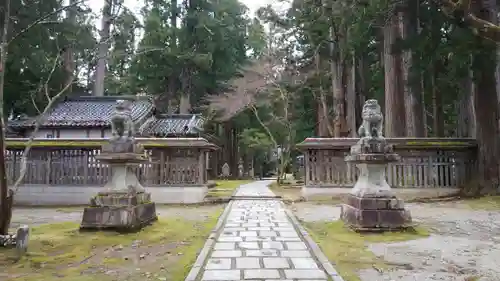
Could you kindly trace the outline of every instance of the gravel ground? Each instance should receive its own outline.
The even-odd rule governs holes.
[[[31,226],[36,225],[58,222],[68,222],[66,221],[80,222],[82,216],[83,208],[62,208],[58,209],[46,208],[14,208],[11,226],[16,227],[22,224],[26,224]],[[182,207],[175,207],[157,206],[157,212],[160,217],[181,217],[190,220],[205,220],[212,213],[221,207],[217,205],[206,205],[204,206]]]
[[[407,204],[415,221],[430,229],[432,235],[427,238],[395,243],[380,243],[368,245],[370,250],[390,263],[402,266],[397,269],[386,272],[380,272],[374,269],[359,271],[360,280],[366,281],[473,281],[472,277],[480,277],[479,281],[500,281],[500,211],[481,211],[464,208],[456,208],[458,203],[433,203],[431,204]],[[340,210],[339,206],[317,205],[306,203],[293,204],[292,208],[297,216],[304,221],[329,221],[338,220],[340,216]]]

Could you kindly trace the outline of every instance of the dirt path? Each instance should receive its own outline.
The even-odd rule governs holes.
[[[500,281],[500,211],[481,211],[468,209],[459,203],[433,203],[431,204],[407,204],[411,211],[414,220],[428,228],[433,235],[427,238],[397,243],[380,243],[368,245],[370,250],[390,263],[400,265],[397,269],[386,272],[380,272],[375,269],[362,270],[358,275],[362,281],[471,281]],[[340,219],[340,210],[339,206],[317,205],[306,203],[297,203],[292,207],[299,218],[305,221],[330,221]]]

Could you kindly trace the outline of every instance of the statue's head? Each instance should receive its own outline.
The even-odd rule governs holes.
[[[375,109],[380,108],[380,107],[377,100],[375,99],[370,99],[366,101],[365,102],[363,108],[363,109],[367,108],[365,109]]]
[[[120,111],[130,111],[131,109],[131,101],[127,100],[118,100],[115,107],[115,110]]]
[[[370,114],[374,114],[381,113],[381,108],[377,100],[373,99],[369,99],[364,103],[362,113],[363,111],[363,115]]]

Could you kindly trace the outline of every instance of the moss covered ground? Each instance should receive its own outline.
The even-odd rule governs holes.
[[[307,222],[303,223],[309,233],[316,242],[345,281],[360,281],[357,272],[364,268],[370,268],[387,269],[394,265],[388,264],[382,259],[374,255],[367,247],[369,243],[388,242],[393,242],[406,241],[426,237],[430,234],[423,228],[416,228],[409,231],[399,232],[372,233],[368,234],[357,233],[345,227],[342,221],[337,221],[333,222]]]
[[[207,195],[208,198],[227,198],[231,197],[231,196],[240,185],[246,184],[252,182],[252,180],[218,180],[220,181],[216,181],[216,185],[215,187],[210,189]]]
[[[37,226],[32,229],[27,255],[16,261],[14,250],[0,248],[0,280],[35,281],[69,280],[74,281],[101,280],[105,281],[118,280],[183,280],[204,244],[222,211],[224,206],[220,206],[204,220],[188,220],[184,218],[161,218],[156,222],[137,233],[127,234],[121,234],[114,232],[78,232],[79,224],[72,222],[56,223]]]

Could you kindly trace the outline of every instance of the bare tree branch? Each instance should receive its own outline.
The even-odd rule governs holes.
[[[496,43],[500,43],[500,26],[486,20],[484,20],[474,15],[471,10],[471,0],[461,0],[456,2],[451,0],[435,0],[437,4],[441,6],[443,13],[447,16],[455,20],[458,25],[462,25],[471,29],[473,33],[479,36],[492,41]],[[496,17],[496,13],[494,16]]]
[[[35,26],[46,20],[46,19],[63,11],[67,9],[82,3],[86,1],[87,0],[80,0],[82,1],[75,2],[70,5],[64,6],[49,13],[37,19],[12,37],[7,43],[8,46],[12,41],[13,41],[24,34],[25,33]]]
[[[52,107],[57,100],[65,94],[67,89],[69,89],[74,82],[74,75],[72,79],[68,79],[70,82],[65,85],[62,90],[52,97],[48,93],[48,85],[50,81],[54,71],[52,70],[43,86],[48,102],[44,109],[37,118],[35,122],[35,126],[27,143],[24,150],[21,161],[21,167],[19,176],[16,180],[14,184],[11,189],[16,193],[18,190],[21,183],[24,179],[27,169],[28,156],[30,152],[33,142],[40,127],[45,120],[47,114],[52,108]],[[59,59],[59,55],[55,61],[54,65],[57,65]]]
[[[58,64],[59,60],[61,56],[61,52],[60,51],[54,61],[52,68],[45,82],[44,87],[45,91],[45,95],[48,101],[52,100],[51,99],[49,92],[49,83],[52,78],[54,72]],[[73,80],[72,78],[71,80]]]

